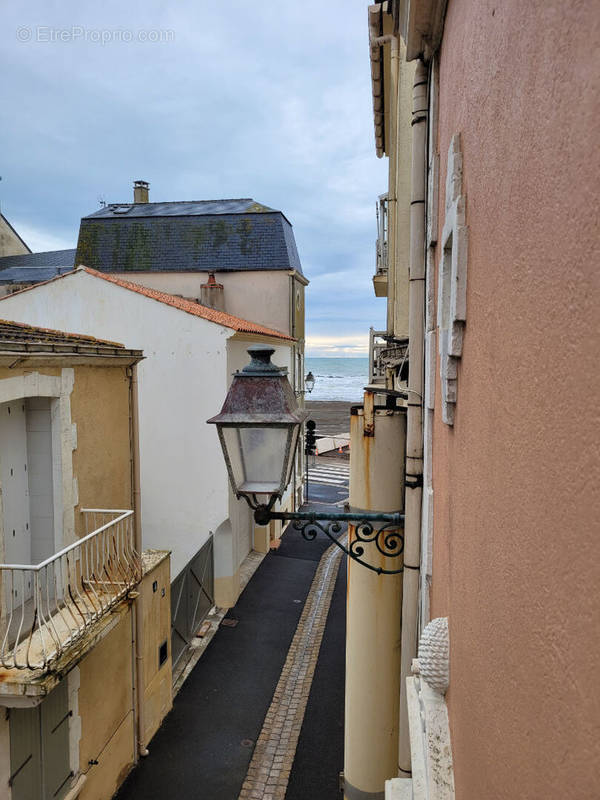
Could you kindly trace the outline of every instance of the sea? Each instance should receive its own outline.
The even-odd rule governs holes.
[[[315,378],[315,384],[312,393],[305,396],[307,401],[341,401],[359,403],[363,400],[363,391],[368,382],[368,369],[369,361],[368,357],[360,358],[310,358],[305,358],[306,374],[311,371]]]

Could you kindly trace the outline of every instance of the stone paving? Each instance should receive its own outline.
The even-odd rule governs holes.
[[[342,554],[339,547],[331,545],[321,559],[310,588],[307,599],[261,731],[238,800],[284,800],[311,686]],[[345,533],[340,539],[345,544],[347,537]]]

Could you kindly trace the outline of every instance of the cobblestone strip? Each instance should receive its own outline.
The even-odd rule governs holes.
[[[302,724],[341,558],[342,552],[335,544],[323,554],[310,588],[306,602],[270,706],[268,711],[238,800],[284,800],[290,773]],[[347,533],[340,540],[346,542]]]

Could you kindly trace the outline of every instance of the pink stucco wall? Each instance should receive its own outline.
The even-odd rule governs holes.
[[[458,800],[600,798],[600,657],[599,653],[600,533],[600,278],[598,200],[600,184],[599,77],[600,6],[592,0],[566,3],[562,0],[449,0],[440,61],[439,151],[441,156],[440,215],[443,224],[445,165],[451,135],[462,133],[469,241],[467,319],[454,430],[442,423],[438,380],[434,432],[434,491],[435,505],[432,616],[449,615],[451,643],[451,686],[448,697]]]

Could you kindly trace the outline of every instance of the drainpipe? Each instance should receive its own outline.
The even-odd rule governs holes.
[[[409,275],[409,362],[406,466],[404,576],[403,585],[400,706],[399,776],[411,775],[411,758],[406,695],[406,679],[411,673],[411,663],[417,651],[418,595],[420,579],[420,554],[423,471],[423,432],[425,245],[426,157],[427,120],[428,114],[427,89],[427,71],[423,62],[419,61],[416,68],[413,87],[411,197]]]
[[[379,575],[348,558],[345,713],[344,794],[345,800],[383,800],[385,781],[397,775],[398,734],[398,707],[400,692],[400,656],[402,573]],[[364,406],[352,408],[350,420],[351,443],[350,454],[351,459],[349,500],[352,511],[397,511],[402,509],[404,494],[403,478],[406,431],[406,408],[375,408],[375,393],[367,391],[364,396]],[[363,557],[375,568],[398,569],[400,558],[392,559],[381,554],[374,545],[366,545]],[[348,525],[349,545],[356,539],[356,526]]]
[[[134,364],[131,370],[130,384],[131,388],[131,400],[133,467],[133,496],[134,518],[134,544],[136,552],[141,558],[142,548],[141,502],[139,441],[139,420],[138,397],[137,364]],[[141,593],[134,598],[133,611],[135,619],[134,634],[134,654],[136,667],[137,727],[137,748],[140,756],[150,755],[145,743],[145,713],[144,690],[143,649],[144,644],[143,627],[143,610]]]

